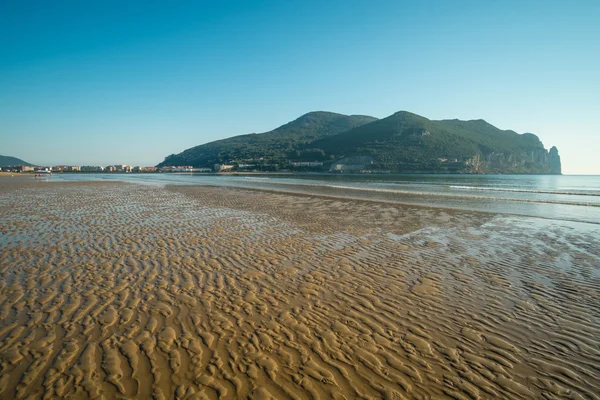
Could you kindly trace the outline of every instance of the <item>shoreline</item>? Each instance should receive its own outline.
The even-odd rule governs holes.
[[[375,203],[408,207],[443,210],[449,212],[457,212],[479,214],[494,215],[511,217],[521,217],[568,223],[583,224],[600,225],[600,222],[563,219],[557,219],[553,217],[536,216],[524,214],[504,212],[489,211],[477,210],[465,208],[447,207],[439,205],[433,205],[404,202],[400,200],[371,199],[363,197],[342,195],[315,193],[286,191],[280,190],[281,191],[264,188],[252,188],[228,186],[227,189],[243,191],[255,191],[276,194],[283,194],[291,196],[308,197],[354,201],[356,202]],[[499,199],[503,201],[521,201],[516,199]],[[164,187],[178,187],[181,185],[167,185]],[[210,187],[208,186],[198,185],[198,187]],[[553,203],[544,203],[548,205]],[[412,196],[418,196],[417,194]]]
[[[77,175],[81,174],[134,175],[161,174],[198,175],[214,176],[253,175],[269,175],[324,176],[359,176],[363,177],[382,176],[453,176],[600,176],[597,174],[544,174],[492,173],[476,173],[478,174],[460,173],[426,172],[419,173],[401,172],[387,174],[377,173],[349,173],[286,171],[284,172],[276,171],[268,172],[260,171],[206,172],[197,172],[193,171],[187,172],[131,172],[127,173],[123,172],[100,172],[70,171],[66,172],[58,171],[53,174],[70,174]],[[26,172],[25,174],[34,174],[34,172]]]
[[[512,209],[492,210],[478,209],[468,205],[456,204],[452,205],[439,203],[444,199],[456,200],[471,199],[475,197],[449,193],[407,192],[377,190],[377,197],[367,196],[373,194],[369,188],[347,187],[342,188],[317,185],[312,192],[304,191],[300,187],[296,189],[240,186],[223,184],[217,186],[231,189],[235,189],[302,196],[314,196],[312,197],[401,205],[409,207],[421,207],[431,209],[443,209],[449,212],[454,211],[532,218],[568,223],[600,225],[600,214],[598,219],[589,219],[574,218],[567,215],[562,216],[534,214]],[[526,199],[503,197],[476,197],[489,202],[513,204],[539,204],[545,206],[557,205],[562,206],[587,207],[598,209],[600,205],[564,202],[544,200],[538,201]],[[94,182],[93,180],[71,181],[57,181],[44,176],[39,179],[33,176],[23,176],[19,179],[20,174],[16,174],[11,183],[34,182],[34,181],[55,184],[85,182]],[[115,179],[113,180],[102,180],[98,182],[117,182],[141,184],[147,183],[124,179]],[[209,174],[173,173],[158,175],[195,175],[204,176]],[[160,182],[160,186],[181,186],[176,183],[172,183],[168,182]],[[203,182],[191,183],[191,186],[214,186]],[[595,197],[598,195],[586,194],[580,194],[585,197]],[[6,183],[5,176],[0,175],[0,179]],[[562,194],[558,192],[543,192],[550,194]],[[269,183],[273,186],[282,185],[278,183]],[[130,174],[114,174],[126,176]],[[296,185],[302,186],[302,182]],[[429,200],[423,201],[424,198]]]
[[[487,211],[464,209],[423,204],[414,204],[400,201],[377,199],[369,199],[362,197],[356,197],[340,195],[332,195],[312,193],[292,192],[281,191],[259,188],[231,187],[218,187],[228,190],[242,192],[246,191],[251,192],[257,192],[276,195],[282,195],[331,200],[349,201],[354,202],[370,204],[378,204],[395,206],[409,209],[413,208],[431,210],[438,210],[450,213],[454,212],[464,214],[484,215],[492,217],[497,216],[530,218],[536,220],[553,221],[559,223],[571,224],[600,225],[600,222],[559,219],[551,217],[536,216],[514,213],[502,213],[491,211]],[[174,189],[182,186],[180,185],[165,185],[165,187]],[[193,187],[198,187],[207,188],[211,186],[198,185]]]

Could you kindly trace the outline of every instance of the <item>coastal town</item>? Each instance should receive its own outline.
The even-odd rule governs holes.
[[[94,166],[73,166],[69,165],[47,166],[17,165],[13,166],[8,166],[0,167],[0,172],[27,173],[145,173],[168,172],[208,172],[219,171],[222,169],[200,168],[196,168],[189,166],[166,167],[158,168],[154,166],[148,166],[142,167],[138,166],[122,165]]]
[[[239,172],[333,172],[342,173],[340,172],[370,173],[390,173],[390,171],[377,171],[365,170],[363,164],[357,165],[334,163],[331,167],[327,166],[323,171],[324,163],[322,162],[312,161],[314,162],[289,162],[286,168],[279,168],[273,164],[266,164],[260,165],[239,163],[235,162],[220,164],[214,164],[212,168],[188,166],[164,166],[160,167],[152,166],[109,165],[105,167],[101,166],[75,166],[69,165],[47,166],[20,165],[4,166],[0,166],[0,172],[25,173],[47,174],[50,173],[181,173],[185,172],[190,173],[216,173]]]
[[[183,166],[164,166],[160,167],[152,166],[133,166],[122,164],[103,166],[80,166],[68,165],[46,166],[25,165],[25,164],[5,166],[0,166],[0,172],[25,173],[179,173],[183,172],[202,173],[208,173],[215,172],[219,173],[228,172],[236,172],[241,171],[256,172],[265,168],[272,171],[271,165],[260,165],[231,162],[232,163],[214,164],[212,168],[205,167]],[[300,169],[322,167],[324,162],[290,162],[289,169]],[[287,169],[281,170],[281,172],[290,171]]]
[[[288,160],[276,163],[261,159],[257,160],[243,161],[236,160],[215,164],[211,167],[198,167],[189,165],[147,166],[134,166],[122,164],[103,166],[92,166],[86,165],[82,166],[68,165],[46,166],[25,165],[25,164],[5,166],[0,166],[0,172],[27,173],[147,173],[209,173],[280,172],[304,172],[372,174],[389,174],[393,171],[374,164],[373,157],[363,156],[354,156],[326,162],[318,161],[304,161]],[[452,168],[471,164],[471,160],[466,161],[442,159],[438,159],[439,164]]]

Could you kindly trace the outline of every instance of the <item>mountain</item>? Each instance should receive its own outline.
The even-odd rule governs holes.
[[[319,139],[344,132],[359,126],[377,120],[373,117],[357,115],[349,116],[330,112],[310,112],[293,121],[268,132],[258,134],[254,133],[227,138],[191,148],[177,155],[173,154],[167,157],[158,167],[168,166],[187,165],[211,167],[216,163],[226,163],[232,160],[254,160],[258,159],[279,160],[294,158],[311,160],[320,154],[313,154],[307,144]]]
[[[486,173],[520,173],[561,174],[560,155],[555,147],[547,151],[537,136],[530,133],[519,134],[510,130],[501,130],[483,120],[433,120],[405,111],[401,111],[382,119],[364,116],[348,116],[334,113],[316,112],[309,113],[270,132],[238,136],[194,147],[179,154],[169,156],[159,166],[187,165],[209,167],[214,163],[247,164],[261,170],[296,169],[345,172]]]
[[[457,119],[435,121],[402,110],[388,117],[334,136],[315,141],[311,146],[322,149],[326,154],[332,154],[335,158],[354,156],[371,156],[373,162],[370,169],[406,172],[430,172],[511,173],[560,173],[560,159],[556,147],[549,153],[536,135],[529,133],[519,134],[510,130],[501,130],[483,120],[462,121]]]
[[[33,164],[30,164],[20,159],[14,157],[8,156],[4,156],[0,155],[0,167],[15,166],[21,166],[21,165],[26,166],[30,166]]]

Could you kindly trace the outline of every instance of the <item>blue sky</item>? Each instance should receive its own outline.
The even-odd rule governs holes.
[[[112,164],[155,165],[167,155],[206,142],[243,133],[268,131],[309,111],[320,110],[384,117],[403,109],[431,118],[484,119],[500,128],[536,133],[548,148],[556,144],[563,159],[564,173],[600,173],[600,1],[309,1],[292,1],[97,2],[0,1],[0,154],[16,156],[38,164]]]

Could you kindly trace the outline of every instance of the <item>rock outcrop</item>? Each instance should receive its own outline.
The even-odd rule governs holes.
[[[554,146],[549,150],[548,155],[548,164],[550,169],[550,173],[553,174],[560,174],[562,173],[562,169],[560,156],[558,153],[558,149]]]

